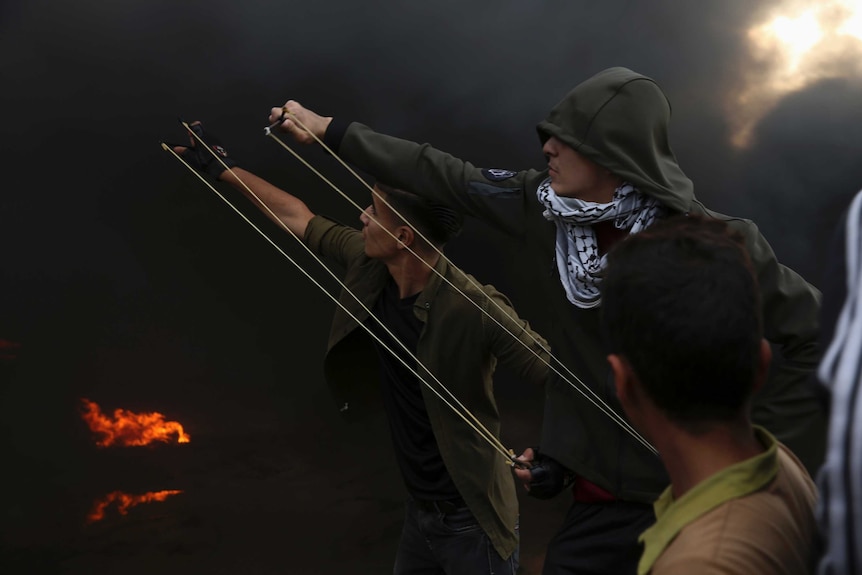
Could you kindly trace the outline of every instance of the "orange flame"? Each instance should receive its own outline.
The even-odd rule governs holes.
[[[121,491],[114,491],[94,503],[93,507],[87,517],[87,523],[92,523],[103,519],[107,508],[110,504],[116,502],[117,506],[117,510],[120,515],[126,515],[130,508],[142,503],[157,501],[161,502],[166,500],[170,496],[180,494],[182,490],[164,490],[156,492],[149,492],[138,495],[128,494]]]
[[[177,434],[177,443],[186,443],[190,442],[190,436],[185,433],[181,424],[174,421],[165,421],[163,415],[157,412],[147,413],[135,413],[119,408],[113,411],[113,419],[102,413],[99,405],[87,399],[82,399],[84,409],[82,416],[92,432],[101,436],[97,441],[98,447],[105,447],[113,445],[132,446],[140,446],[149,444],[155,441],[170,442],[172,435]]]

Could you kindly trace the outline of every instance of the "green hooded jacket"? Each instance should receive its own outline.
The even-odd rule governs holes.
[[[752,418],[791,448],[813,474],[824,457],[826,418],[811,379],[819,358],[818,334],[819,292],[793,271],[778,262],[771,248],[752,221],[711,212],[694,197],[693,185],[680,168],[667,140],[671,106],[654,80],[624,68],[609,68],[575,87],[537,127],[542,142],[552,135],[626,180],[642,192],[660,200],[670,213],[695,214],[725,220],[745,237],[761,288],[765,336],[777,350],[768,381],[755,398]],[[547,169],[516,171],[482,169],[429,146],[380,134],[359,123],[344,124],[337,117],[327,130],[326,141],[340,156],[385,182],[450,205],[493,226],[521,243],[519,267],[530,279],[543,303],[541,316],[532,317],[537,329],[548,338],[556,358],[621,415],[600,334],[599,308],[581,309],[568,302],[553,262],[555,255],[555,225],[543,217],[543,209],[536,197],[537,186],[548,177]],[[541,449],[570,469],[622,499],[651,503],[669,482],[659,459],[558,375],[552,374],[547,386]]]

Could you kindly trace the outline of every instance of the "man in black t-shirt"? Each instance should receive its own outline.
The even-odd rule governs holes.
[[[364,411],[363,390],[380,385],[396,455],[408,493],[407,511],[394,569],[395,574],[440,573],[451,575],[490,573],[514,575],[518,566],[517,500],[506,454],[499,449],[499,418],[492,387],[492,375],[498,359],[525,381],[540,384],[547,378],[549,354],[546,342],[518,317],[505,297],[490,286],[482,286],[447,261],[439,250],[460,230],[461,216],[449,208],[379,183],[375,186],[371,205],[363,212],[361,232],[313,214],[302,201],[239,167],[226,171],[210,152],[195,146],[174,148],[193,165],[243,192],[276,223],[304,242],[314,254],[333,260],[346,269],[340,301],[344,307],[335,311],[325,363],[325,375],[339,406],[350,411]],[[198,126],[192,128],[227,161],[225,150]]]

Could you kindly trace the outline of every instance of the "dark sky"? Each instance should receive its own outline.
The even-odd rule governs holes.
[[[836,64],[831,72],[779,97],[755,124],[748,148],[733,148],[734,127],[749,111],[730,102],[749,85],[768,84],[771,61],[752,55],[746,33],[784,3],[734,0],[632,2],[587,0],[367,2],[82,1],[6,0],[0,6],[0,48],[3,190],[0,196],[0,337],[23,345],[14,365],[1,365],[0,442],[53,471],[76,463],[75,402],[84,395],[115,408],[172,410],[205,436],[234,433],[233,420],[252,430],[327,430],[338,424],[321,381],[320,364],[333,305],[158,144],[183,138],[177,117],[204,120],[242,166],[303,197],[312,208],[351,222],[358,214],[262,133],[270,107],[293,98],[324,114],[351,118],[396,135],[427,142],[484,166],[519,170],[544,164],[534,126],[575,83],[608,66],[623,65],[656,78],[673,104],[672,143],[683,169],[694,181],[697,196],[714,210],[755,219],[782,260],[819,284],[821,260],[839,213],[862,183],[862,77]],[[452,248],[452,259],[482,280],[510,290],[516,301],[530,297],[516,271],[505,268],[505,243],[474,222]],[[309,147],[301,153],[363,202],[366,192],[319,150]],[[306,265],[311,265],[287,237],[281,244]]]

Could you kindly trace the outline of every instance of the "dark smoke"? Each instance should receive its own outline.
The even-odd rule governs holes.
[[[241,542],[223,553],[247,554],[256,544],[228,523],[258,522],[273,534],[260,544],[274,546],[250,572],[273,573],[279,542],[296,537],[287,555],[320,540],[342,550],[341,560],[321,551],[309,564],[343,568],[367,540],[385,570],[397,531],[400,486],[385,445],[351,444],[322,384],[321,365],[332,304],[158,145],[160,141],[183,141],[177,117],[202,120],[219,135],[240,164],[304,198],[312,208],[351,223],[358,215],[262,133],[270,107],[293,97],[324,114],[344,116],[403,137],[425,141],[487,167],[518,169],[543,165],[534,125],[576,83],[606,66],[625,65],[658,79],[674,104],[673,146],[700,199],[716,210],[757,220],[781,259],[819,284],[819,263],[840,213],[862,182],[862,142],[853,129],[862,119],[862,87],[858,78],[824,80],[788,96],[758,124],[750,149],[732,149],[727,97],[753,69],[745,49],[745,30],[777,1],[650,2],[565,0],[480,2],[371,0],[363,2],[84,1],[6,0],[0,6],[0,43],[3,191],[0,195],[0,338],[22,344],[14,364],[0,370],[0,441],[23,500],[2,516],[2,536],[16,549],[4,558],[16,566],[41,557],[48,565],[93,572],[88,562],[130,542],[68,535],[91,501],[65,505],[53,531],[42,529],[56,509],[30,515],[26,505],[44,499],[34,484],[65,501],[107,466],[91,449],[74,408],[86,395],[112,407],[165,412],[188,427],[192,437],[211,438],[202,460],[148,467],[145,477],[191,478],[205,494],[236,486],[237,477],[283,478],[305,460],[309,479],[297,489],[272,480],[270,502],[237,495],[230,509],[217,508],[220,523],[189,528],[217,566],[232,564],[208,546],[218,529]],[[473,221],[453,247],[453,259],[484,281],[510,291],[516,302],[531,298],[516,271],[505,268],[507,243]],[[499,392],[513,447],[519,450],[537,440],[541,397],[506,383]],[[335,522],[301,531],[291,510],[304,501],[344,505],[355,497],[377,498],[386,489],[390,508],[361,520],[330,510]],[[302,153],[363,202],[367,193],[318,149],[302,148]],[[524,556],[542,552],[544,531],[525,518]],[[248,519],[242,513],[276,504],[282,516]],[[311,267],[288,237],[283,247]],[[246,439],[277,435],[268,448]],[[193,486],[133,485],[141,491]],[[335,452],[345,465],[333,465],[321,450]],[[103,492],[125,488],[105,480]],[[229,443],[222,453],[213,437]]]

